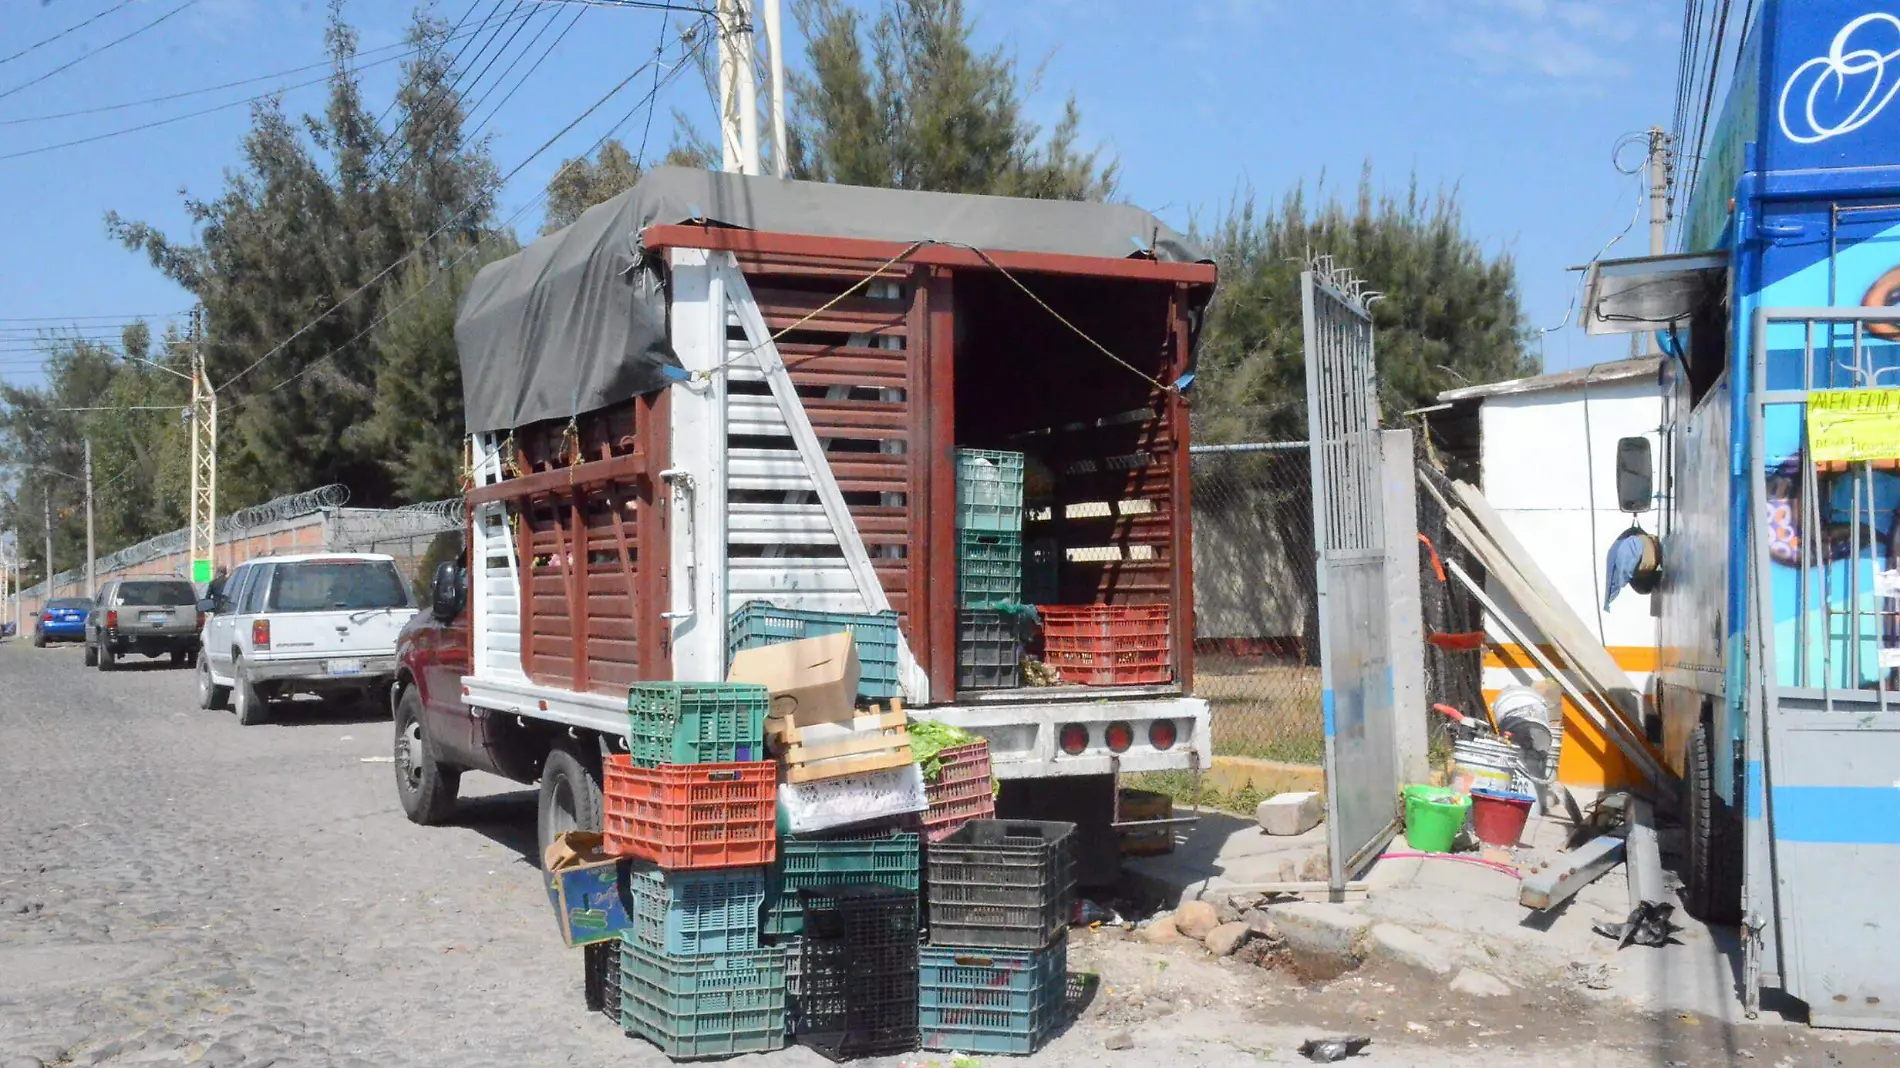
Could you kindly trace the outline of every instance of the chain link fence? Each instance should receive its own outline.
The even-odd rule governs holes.
[[[1310,471],[1306,442],[1267,442],[1194,446],[1191,451],[1195,617],[1195,694],[1210,701],[1214,752],[1306,764],[1321,764],[1324,752]]]

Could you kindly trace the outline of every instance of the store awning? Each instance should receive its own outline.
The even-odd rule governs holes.
[[[1721,299],[1725,289],[1728,260],[1727,252],[1708,252],[1599,261],[1590,267],[1586,279],[1581,321],[1588,335],[1644,333],[1666,328],[1673,323],[1686,323],[1700,310]]]

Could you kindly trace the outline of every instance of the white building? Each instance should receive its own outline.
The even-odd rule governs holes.
[[[1622,437],[1649,437],[1661,486],[1663,399],[1658,358],[1640,358],[1446,392],[1425,418],[1433,433],[1469,463],[1475,459],[1480,490],[1579,617],[1645,693],[1657,664],[1660,633],[1651,598],[1625,588],[1605,611],[1605,557],[1612,542],[1634,524],[1660,537],[1661,508],[1633,516],[1619,511],[1616,482],[1617,446]],[[1568,707],[1560,779],[1570,785],[1595,786],[1641,782],[1640,777],[1577,710]],[[1487,620],[1483,686],[1488,700],[1505,686],[1530,683],[1543,675],[1495,622]],[[1524,634],[1537,634],[1494,582],[1487,591]]]

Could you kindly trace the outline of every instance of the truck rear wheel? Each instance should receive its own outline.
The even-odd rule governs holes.
[[[249,726],[264,723],[268,718],[268,707],[265,700],[242,666],[242,662],[234,663],[234,684],[232,688],[232,703],[240,726]]]
[[[1713,752],[1707,723],[1696,727],[1689,740],[1682,789],[1682,807],[1686,838],[1682,901],[1689,914],[1707,922],[1733,924],[1741,921],[1742,859],[1741,822],[1732,808],[1714,789]]]
[[[569,748],[557,746],[550,751],[544,764],[540,784],[538,811],[538,838],[540,855],[545,858],[547,847],[564,832],[576,830],[599,832],[603,826],[603,800],[600,773],[592,763]]]
[[[417,689],[412,685],[404,691],[395,711],[394,760],[399,797],[406,815],[412,822],[422,825],[434,825],[445,821],[454,813],[462,770],[438,762],[421,724],[422,705]]]
[[[213,679],[208,658],[201,655],[197,657],[198,684],[200,707],[205,710],[220,710],[224,708],[229,696],[228,688],[216,684]]]

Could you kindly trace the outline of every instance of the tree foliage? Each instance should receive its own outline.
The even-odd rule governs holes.
[[[220,496],[232,507],[331,482],[346,483],[359,503],[377,505],[394,501],[399,491],[388,461],[390,420],[375,420],[385,347],[374,334],[377,318],[391,307],[387,296],[406,279],[396,265],[442,260],[440,252],[482,237],[494,205],[497,177],[484,145],[465,140],[463,108],[444,47],[449,27],[420,10],[407,36],[419,53],[405,64],[394,133],[379,130],[353,73],[356,38],[334,2],[326,38],[334,71],[324,114],[291,119],[274,100],[256,105],[239,168],[228,173],[223,191],[209,201],[188,196],[185,203],[198,232],[194,244],[111,214],[108,229],[203,303],[207,372],[220,389]]]
[[[541,233],[547,234],[571,224],[588,208],[633,187],[643,175],[643,169],[619,139],[610,139],[603,143],[593,160],[582,157],[565,161],[548,184],[548,195]]]
[[[1301,187],[1287,193],[1276,208],[1262,208],[1251,194],[1238,199],[1210,234],[1203,235],[1220,266],[1220,286],[1200,345],[1194,414],[1198,441],[1295,440],[1305,436],[1305,390],[1300,273],[1311,255],[1331,255],[1382,296],[1372,307],[1382,407],[1389,424],[1402,412],[1432,403],[1442,390],[1536,373],[1537,361],[1529,355],[1513,261],[1508,254],[1489,256],[1464,230],[1455,190],[1427,196],[1411,183],[1403,196],[1376,193],[1367,171],[1350,206],[1333,199],[1314,209]]]
[[[1063,118],[1047,136],[1023,116],[1023,87],[1013,58],[1002,49],[979,53],[972,41],[974,27],[961,0],[886,0],[868,28],[862,15],[842,0],[802,0],[795,11],[807,42],[808,70],[790,75],[790,170],[795,177],[879,187],[1061,199],[1103,200],[1116,192],[1116,166],[1078,148],[1080,112],[1072,96],[1067,102]]]

